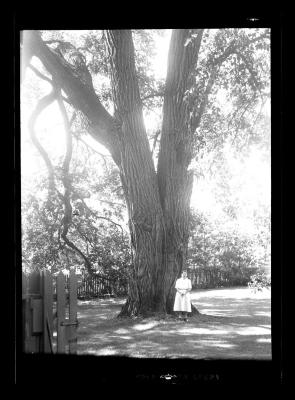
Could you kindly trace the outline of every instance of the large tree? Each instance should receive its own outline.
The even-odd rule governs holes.
[[[164,86],[158,92],[152,91],[143,96],[142,72],[138,65],[134,43],[135,30],[106,30],[97,42],[96,55],[99,60],[100,51],[107,59],[107,72],[110,76],[114,111],[112,115],[103,104],[102,99],[95,91],[91,75],[81,52],[72,45],[61,40],[45,41],[39,31],[24,31],[22,37],[22,77],[33,56],[38,57],[46,70],[52,77],[53,92],[40,101],[35,116],[56,98],[61,102],[69,103],[79,114],[88,133],[109,151],[120,172],[120,177],[128,210],[134,268],[129,284],[129,295],[120,315],[135,315],[156,312],[171,313],[173,306],[175,281],[186,264],[190,219],[190,200],[194,178],[189,165],[204,142],[201,128],[205,131],[209,124],[212,128],[212,118],[218,124],[218,109],[214,105],[214,91],[218,85],[224,85],[236,101],[234,119],[241,121],[246,111],[256,106],[259,99],[264,96],[265,78],[265,65],[262,52],[268,51],[269,32],[265,30],[252,30],[236,29],[218,30],[212,34],[209,30],[197,29],[172,30],[168,59],[167,75]],[[143,100],[162,95],[162,128],[154,138],[160,140],[156,164],[150,146],[143,117]],[[58,43],[56,47],[50,45]]]

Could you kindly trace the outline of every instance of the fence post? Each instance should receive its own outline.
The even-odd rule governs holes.
[[[65,277],[64,275],[61,271],[57,276],[56,290],[57,294],[57,353],[65,353],[65,326],[61,324],[63,324],[65,320],[65,308],[66,304],[65,289]]]
[[[69,283],[69,322],[72,324],[77,323],[77,277],[74,270],[70,270]],[[77,351],[77,325],[70,325],[69,328],[69,353],[74,355]]]
[[[53,353],[53,344],[52,346],[53,338],[53,282],[51,273],[45,269],[43,269],[42,274],[42,284],[43,306],[43,351],[46,353]]]
[[[27,305],[28,301],[27,296],[27,277],[23,271],[22,273],[22,348],[23,352],[26,352],[27,348],[26,344],[27,342],[28,331],[27,314]]]
[[[41,351],[42,338],[41,336],[43,331],[42,326],[42,301],[41,294],[40,275],[40,271],[33,271],[29,276],[28,280],[27,297],[25,309],[26,327],[26,352],[33,353],[37,353]]]

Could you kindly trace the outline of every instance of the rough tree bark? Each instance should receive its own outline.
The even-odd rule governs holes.
[[[229,47],[223,58],[217,59],[213,67],[205,93],[205,98],[200,102],[199,112],[192,123],[190,117],[191,109],[184,100],[186,92],[192,83],[192,73],[197,61],[204,30],[173,30],[168,57],[168,66],[164,97],[162,128],[157,170],[155,168],[144,124],[141,99],[135,67],[132,34],[130,30],[105,31],[106,44],[109,58],[115,112],[114,117],[110,115],[100,102],[91,84],[86,84],[64,59],[45,44],[37,31],[27,31],[24,38],[25,61],[36,55],[67,96],[67,101],[84,115],[90,135],[108,149],[119,169],[129,214],[130,233],[134,254],[134,269],[129,284],[129,296],[121,312],[121,316],[144,315],[154,312],[172,313],[175,293],[174,283],[185,265],[189,235],[190,201],[193,179],[188,167],[192,158],[193,134],[200,121],[203,110],[215,78],[216,68],[234,50]],[[193,32],[194,40],[187,40]]]
[[[190,73],[198,54],[201,40],[201,30],[199,40],[192,46],[183,46],[189,34],[189,30],[177,30],[173,32],[169,55],[169,65],[164,100],[163,121],[158,168],[156,173],[145,129],[139,88],[136,75],[132,34],[130,30],[109,31],[105,34],[109,58],[116,118],[112,117],[103,107],[93,89],[83,83],[61,57],[44,44],[37,31],[28,31],[24,39],[26,51],[39,57],[45,67],[66,94],[70,103],[84,114],[91,135],[108,149],[120,170],[121,179],[128,208],[130,232],[134,253],[134,269],[129,284],[129,295],[120,315],[144,315],[151,312],[172,313],[175,292],[174,284],[186,261],[186,254],[188,239],[189,205],[193,179],[187,170],[191,159],[191,145],[192,135],[187,126],[187,110],[182,98],[188,86]]]

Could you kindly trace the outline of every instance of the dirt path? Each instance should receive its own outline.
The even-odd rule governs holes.
[[[220,359],[230,358],[235,359],[271,359],[270,292],[266,290],[262,293],[253,294],[248,288],[230,288],[232,289],[202,290],[192,292],[192,301],[202,314],[196,319],[191,319],[186,323],[171,318],[164,320],[158,320],[154,318],[129,320],[116,318],[125,299],[115,299],[88,301],[79,302],[79,309],[78,316],[80,323],[78,331],[78,354],[110,355],[127,355],[132,357],[175,358],[179,357]]]

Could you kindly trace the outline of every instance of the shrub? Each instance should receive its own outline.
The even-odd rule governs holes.
[[[265,272],[258,272],[250,277],[250,281],[248,283],[249,288],[251,288],[254,292],[258,291],[262,291],[264,287],[265,288],[270,289],[271,285],[271,279],[267,276]]]

